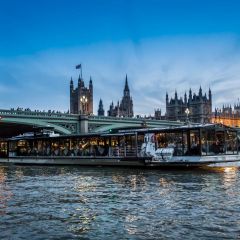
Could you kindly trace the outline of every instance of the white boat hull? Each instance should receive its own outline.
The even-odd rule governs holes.
[[[174,156],[169,160],[157,159],[153,157],[151,164],[155,165],[154,164],[163,166],[176,166],[197,167],[205,166],[212,167],[240,167],[240,155],[215,155],[213,156]]]

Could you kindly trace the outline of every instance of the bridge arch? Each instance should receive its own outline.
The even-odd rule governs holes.
[[[5,128],[7,127],[11,128],[15,127],[17,128],[18,126],[23,129],[28,129],[30,130],[34,128],[32,127],[53,127],[55,131],[61,134],[71,134],[71,131],[59,125],[44,121],[38,120],[28,119],[6,118],[2,118],[0,121],[0,128],[4,126]],[[18,132],[16,128],[16,133]],[[11,130],[14,132],[12,128]]]

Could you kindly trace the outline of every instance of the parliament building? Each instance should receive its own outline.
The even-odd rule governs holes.
[[[184,94],[184,98],[180,97],[179,99],[176,90],[174,98],[169,99],[168,94],[167,92],[166,95],[166,116],[165,116],[167,120],[176,121],[188,121],[196,123],[209,123],[211,122],[212,114],[212,94],[210,89],[209,88],[208,97],[206,93],[203,95],[201,87],[200,87],[198,95],[194,93],[193,95],[191,90],[190,88],[188,98],[186,93]],[[186,109],[188,109],[190,113],[187,113]]]
[[[240,127],[240,104],[239,101],[236,105],[235,103],[233,107],[230,105],[223,105],[222,109],[218,108],[215,108],[214,115],[212,119],[213,124],[214,123],[218,123],[226,125],[232,127]]]

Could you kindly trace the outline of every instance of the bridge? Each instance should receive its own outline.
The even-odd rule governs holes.
[[[90,132],[100,132],[107,131],[111,129],[133,127],[140,127],[144,126],[151,127],[156,127],[177,126],[182,125],[182,123],[173,121],[161,120],[154,120],[142,118],[133,118],[111,117],[97,116],[91,115],[91,116],[72,114],[50,111],[46,112],[42,111],[38,111],[24,110],[20,109],[16,110],[13,109],[9,110],[0,109],[0,137],[7,137],[17,135],[26,132],[32,131],[36,127],[41,127],[43,128],[50,127],[54,128],[55,132],[62,134],[76,134]]]

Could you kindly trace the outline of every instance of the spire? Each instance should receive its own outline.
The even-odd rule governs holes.
[[[169,99],[167,91],[166,94],[166,103],[168,103]]]
[[[209,89],[209,100],[213,99],[212,98],[212,95],[210,87]]]
[[[186,105],[187,101],[187,95],[185,91],[184,98],[184,102]]]
[[[189,94],[189,100],[192,100],[192,91],[190,87]]]
[[[93,89],[93,85],[91,76],[90,75],[89,88],[90,89],[92,90]]]
[[[202,97],[202,89],[200,85],[199,92],[199,97]]]
[[[70,88],[72,91],[74,87],[72,78],[71,76],[70,84]]]
[[[125,83],[124,92],[128,91],[129,93],[129,89],[128,82],[127,75],[126,73]]]
[[[178,99],[177,92],[175,89],[175,100],[177,100]]]
[[[80,75],[79,74],[78,82],[78,86],[83,87],[84,87],[84,82]]]
[[[104,111],[102,99],[100,99],[99,104],[98,112],[98,116],[104,116]]]

